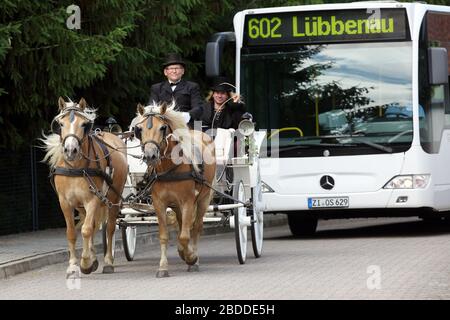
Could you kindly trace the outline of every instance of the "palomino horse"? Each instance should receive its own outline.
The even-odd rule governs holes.
[[[94,236],[101,224],[107,220],[107,252],[104,259],[105,264],[103,269],[104,273],[113,273],[112,238],[115,231],[116,219],[121,203],[121,196],[127,176],[128,169],[126,156],[121,152],[113,152],[125,149],[125,144],[120,138],[108,132],[94,133],[91,129],[96,116],[95,110],[86,108],[86,101],[82,98],[79,103],[67,102],[59,98],[59,113],[52,122],[52,130],[54,134],[44,137],[43,142],[47,151],[44,161],[48,160],[51,170],[51,178],[63,212],[67,228],[66,232],[70,253],[69,266],[66,272],[67,277],[79,274],[78,263],[75,250],[76,236],[76,231],[73,212],[75,208],[80,214],[82,224],[81,231],[83,239],[83,247],[80,264],[81,272],[88,274],[96,270],[98,266],[93,243]]]
[[[203,228],[203,218],[211,200],[212,190],[207,186],[212,184],[215,174],[216,165],[215,161],[214,144],[209,136],[200,131],[189,130],[181,113],[174,111],[175,103],[168,107],[165,103],[159,106],[155,105],[144,107],[139,104],[137,109],[138,115],[134,122],[135,135],[141,142],[141,146],[143,150],[144,160],[147,164],[154,183],[152,187],[152,195],[153,203],[158,219],[161,256],[157,277],[169,277],[167,256],[168,234],[166,210],[170,207],[175,211],[178,224],[178,252],[180,256],[188,265],[188,271],[198,271],[199,265],[197,248],[200,235]]]

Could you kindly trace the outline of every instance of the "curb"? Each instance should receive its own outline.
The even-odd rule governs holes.
[[[0,266],[0,279],[6,279],[12,276],[44,267],[50,265],[65,262],[69,260],[69,253],[67,249],[61,249],[31,256],[9,262]],[[147,231],[149,232],[137,233],[136,246],[147,244],[154,244],[159,243],[158,232],[154,231]],[[287,224],[287,218],[283,215],[264,215],[264,228],[279,226]],[[202,236],[215,235],[231,232],[233,232],[233,229],[222,225],[211,226],[205,225]],[[116,238],[116,247],[115,245],[116,256],[123,253],[123,247],[120,232]],[[95,246],[96,252],[100,253],[103,252],[103,244],[98,242]],[[170,231],[170,239],[176,239],[176,231]],[[81,255],[82,248],[76,248],[77,256]]]

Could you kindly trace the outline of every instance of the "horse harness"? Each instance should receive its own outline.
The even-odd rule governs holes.
[[[149,112],[144,114],[144,119],[140,122],[135,125],[133,129],[134,133],[134,136],[141,141],[141,148],[143,152],[146,144],[150,143],[154,145],[158,148],[158,149],[161,154],[161,146],[163,142],[167,140],[168,136],[167,132],[169,127],[166,121],[166,117],[163,115],[157,113],[151,112]],[[152,120],[154,116],[159,118],[159,119],[163,121],[164,125],[160,128],[163,130],[163,135],[162,139],[159,143],[153,140],[149,140],[144,142],[142,142],[142,129],[136,126],[146,120],[147,120],[146,125],[147,129],[151,129],[153,126],[153,120]]]
[[[113,181],[112,178],[114,173],[111,164],[111,160],[110,153],[104,141],[98,137],[97,133],[90,131],[84,135],[82,140],[76,137],[79,142],[82,142],[87,136],[88,142],[88,155],[83,157],[89,161],[84,168],[78,168],[54,167],[50,172],[49,178],[53,188],[57,193],[54,181],[55,175],[60,175],[72,177],[84,177],[89,185],[89,190],[97,196],[108,208],[112,208],[114,206],[120,206],[121,204],[115,204],[110,201],[107,196],[109,189],[113,190],[122,200],[124,200],[122,196],[113,185]],[[94,146],[94,140],[101,149],[103,153],[103,159],[107,160],[107,165],[103,171],[100,165],[100,159]],[[108,187],[104,192],[98,189],[92,178],[96,176],[102,178]],[[93,160],[96,164],[96,168],[88,167]],[[95,159],[90,159],[91,148]],[[66,164],[71,165],[66,162]]]
[[[187,172],[173,172],[182,164],[178,164],[163,172],[157,173],[155,168],[148,166],[152,169],[148,176],[149,181],[146,188],[147,189],[157,181],[169,182],[189,180],[193,180],[203,186],[203,185],[207,184],[204,178],[204,171],[203,162],[199,164],[200,172],[197,172],[191,163],[191,170]],[[168,144],[167,140],[169,136],[168,132],[170,127],[165,116],[158,113],[148,112],[143,115],[145,118],[139,123],[143,123],[147,119],[146,125],[147,129],[151,129],[153,126],[153,122],[152,117],[157,117],[163,121],[164,125],[161,129],[163,130],[163,136],[160,142],[152,140],[141,142],[141,147],[144,152],[145,144],[151,143],[157,147],[162,158],[164,158],[166,150],[162,153],[162,145],[164,142]],[[142,129],[135,125],[134,130],[135,137],[142,141]]]
[[[227,194],[221,192],[217,190],[204,179],[204,170],[203,157],[202,161],[199,165],[199,173],[194,168],[192,164],[190,164],[191,170],[187,172],[173,172],[182,164],[178,164],[163,172],[157,173],[155,168],[148,166],[152,169],[150,173],[147,172],[148,176],[147,175],[148,182],[144,189],[149,191],[153,184],[158,181],[169,182],[189,180],[193,180],[201,185],[201,187],[206,186],[223,196],[230,199],[243,204],[247,204],[246,203],[236,199]],[[146,144],[150,143],[156,146],[161,154],[161,158],[165,156],[165,152],[161,152],[161,144],[168,139],[167,128],[169,127],[164,116],[157,113],[149,112],[142,115],[148,117],[143,119],[140,123],[144,122],[147,119],[146,125],[148,129],[151,129],[153,125],[152,121],[152,117],[155,116],[161,119],[165,123],[164,128],[163,137],[159,143],[153,140],[141,142],[142,151]],[[134,130],[134,134],[140,141],[142,137],[141,132],[142,128],[138,128],[136,123]],[[197,196],[198,197],[202,191],[200,190]]]

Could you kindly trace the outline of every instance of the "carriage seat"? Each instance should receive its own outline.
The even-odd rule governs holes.
[[[233,148],[232,149],[233,141],[234,129],[230,128],[231,129],[227,129],[217,128],[216,135],[214,140],[215,144],[215,148],[216,162],[219,165],[226,165],[232,156]]]

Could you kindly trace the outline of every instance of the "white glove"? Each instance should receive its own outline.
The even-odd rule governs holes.
[[[186,123],[188,123],[190,120],[190,114],[187,112],[182,112],[182,115]]]

